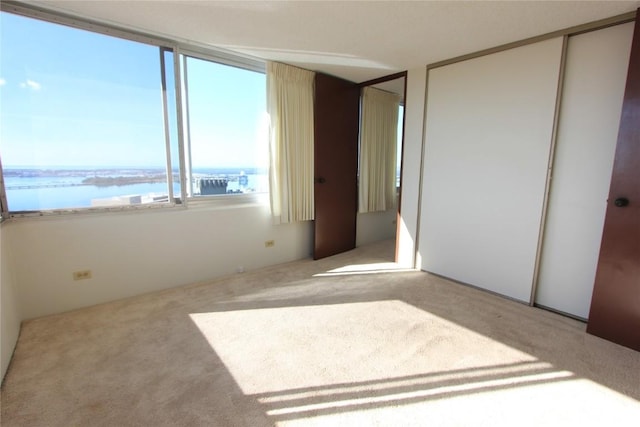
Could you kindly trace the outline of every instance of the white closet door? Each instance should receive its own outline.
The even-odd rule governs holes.
[[[530,299],[548,165],[562,48],[562,38],[557,38],[430,70],[428,83],[425,148],[419,243],[419,262],[422,269],[526,302]]]
[[[569,38],[565,79],[551,189],[536,300],[537,304],[584,318],[588,316],[596,269],[614,157],[633,32],[633,22]]]

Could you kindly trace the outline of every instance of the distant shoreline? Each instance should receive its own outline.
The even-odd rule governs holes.
[[[55,167],[18,167],[5,165],[3,168],[3,176],[8,177],[24,178],[31,177],[118,177],[153,177],[161,175],[166,175],[166,169],[162,168],[149,168],[141,167],[97,168],[79,167],[75,168]],[[197,167],[192,169],[192,174],[221,175],[237,175],[241,174],[252,175],[266,174],[267,170],[262,168],[250,167]],[[179,176],[179,171],[174,168],[173,175]]]
[[[82,185],[93,185],[98,187],[115,186],[121,186],[137,184],[142,184],[163,183],[167,181],[166,175],[152,175],[150,176],[128,176],[106,177],[89,177],[82,180]]]

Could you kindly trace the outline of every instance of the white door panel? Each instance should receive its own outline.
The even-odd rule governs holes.
[[[519,300],[529,302],[531,292],[550,150],[562,48],[562,38],[555,38],[430,70],[428,78],[425,148],[418,256],[421,269],[489,290]]]
[[[539,279],[535,303],[582,318],[588,317],[598,257],[620,118],[633,31],[633,22],[572,37],[569,40],[561,110]]]

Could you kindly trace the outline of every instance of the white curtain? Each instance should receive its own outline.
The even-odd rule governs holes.
[[[314,167],[314,126],[313,110],[314,96],[314,73],[281,63],[267,62],[267,109],[270,119],[269,155],[270,159],[270,193],[271,209],[275,223],[287,223],[314,219],[314,183],[313,179]]]
[[[359,172],[359,212],[362,213],[388,210],[395,205],[396,193],[396,154],[398,115],[400,100],[400,96],[371,87],[365,87],[362,92],[361,107],[360,157]]]

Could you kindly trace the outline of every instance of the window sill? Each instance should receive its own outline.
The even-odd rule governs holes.
[[[130,214],[165,211],[182,210],[204,210],[232,209],[250,207],[269,207],[269,193],[256,193],[254,194],[243,194],[197,197],[198,198],[188,198],[186,203],[182,204],[153,204],[133,206],[125,206],[106,208],[84,208],[64,209],[37,211],[10,212],[8,217],[3,218],[2,223],[11,220],[18,220],[55,218],[75,216],[96,215]]]
[[[187,209],[228,209],[244,207],[259,206],[269,206],[269,193],[252,193],[250,194],[236,194],[230,195],[204,196],[188,198],[186,203]]]
[[[42,218],[61,217],[65,216],[84,215],[127,213],[145,212],[178,209],[183,209],[186,207],[181,204],[171,203],[165,203],[161,204],[150,204],[130,206],[99,207],[79,208],[59,209],[36,211],[23,211],[9,212],[9,219],[15,219]]]

